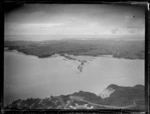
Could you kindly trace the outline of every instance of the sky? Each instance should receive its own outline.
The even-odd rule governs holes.
[[[5,22],[4,26],[5,28],[4,30],[5,40],[44,40],[59,39],[67,37],[68,38],[77,37],[90,38],[91,36],[96,38],[107,37],[126,36],[124,35],[133,36],[140,36],[144,38],[145,28],[145,13],[143,8],[131,5],[125,6],[121,5],[117,5],[93,4],[24,4],[23,6],[13,10],[10,12],[5,14]]]

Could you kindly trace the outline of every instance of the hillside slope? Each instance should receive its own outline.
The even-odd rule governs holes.
[[[133,87],[124,87],[111,84],[106,89],[111,88],[115,90],[115,91],[105,98],[102,98],[93,93],[81,91],[73,93],[74,94],[56,96],[52,96],[48,98],[43,99],[37,98],[31,98],[25,99],[23,100],[19,99],[15,101],[11,104],[6,107],[6,108],[13,109],[139,109],[143,110],[145,106],[144,103],[144,86],[140,85],[137,85]]]

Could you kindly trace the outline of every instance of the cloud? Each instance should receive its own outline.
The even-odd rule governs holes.
[[[144,34],[145,30],[145,28],[129,28],[127,29],[129,33],[140,34]]]
[[[36,23],[38,24],[28,23],[19,24],[17,23],[5,23],[5,35],[14,35],[21,34],[19,35],[23,34],[21,35],[28,34],[46,34],[52,32],[50,31],[54,31],[54,29],[58,29],[63,27],[65,24],[66,23],[52,23],[44,24]]]
[[[36,4],[34,5],[25,5],[21,8],[15,11],[14,11],[5,17],[5,34],[12,35],[116,35],[133,34],[137,34],[142,33],[141,30],[143,30],[145,22],[144,18],[144,14],[143,10],[135,8],[118,6],[104,5],[53,5],[42,5]]]
[[[50,23],[46,24],[25,24],[22,26],[29,27],[33,27],[38,28],[36,27],[43,28],[43,27],[46,28],[51,27],[62,26],[65,24],[63,23]]]
[[[119,29],[117,28],[113,29],[112,28],[112,33],[115,34],[116,34]]]
[[[128,16],[130,15],[127,16],[126,14],[125,19],[124,27],[131,28],[142,28],[140,27],[144,28],[145,26],[145,21],[143,17],[137,16]]]

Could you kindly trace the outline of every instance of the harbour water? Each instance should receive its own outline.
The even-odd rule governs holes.
[[[42,98],[48,97],[52,95],[56,96],[69,94],[80,91],[80,90],[84,91],[91,92],[98,94],[110,84],[116,84],[122,86],[134,86],[138,84],[144,85],[144,60],[137,59],[133,60],[120,58],[114,58],[110,56],[101,56],[97,57],[87,56],[70,56],[76,60],[68,59],[58,54],[51,57],[45,58],[39,58],[35,56],[28,55],[15,51],[5,51],[4,54],[4,98],[5,104],[8,104],[17,99],[23,99],[32,97],[35,98],[39,97]],[[86,61],[82,67],[82,72],[77,68],[81,64],[79,59]]]

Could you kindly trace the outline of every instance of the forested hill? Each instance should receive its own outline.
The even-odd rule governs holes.
[[[42,41],[5,41],[4,46],[9,50],[18,50],[18,51],[28,55],[34,55],[40,58],[48,57],[51,56],[56,53],[62,55],[66,54],[75,55],[87,55],[91,56],[110,55],[114,55],[112,56],[117,58],[136,59],[144,59],[145,48],[145,44],[144,40],[108,40],[104,39],[96,40],[89,39],[91,40],[60,40]]]
[[[81,91],[73,93],[74,94],[55,96],[51,96],[47,98],[42,99],[40,98],[34,98],[20,99],[16,100],[6,107],[8,109],[133,109],[144,110],[145,106],[144,87],[143,85],[137,85],[133,87],[125,87],[112,84],[105,89],[111,89],[109,88],[116,90],[112,93],[111,93],[109,97],[105,98],[101,98],[101,96],[95,94],[90,92]]]

